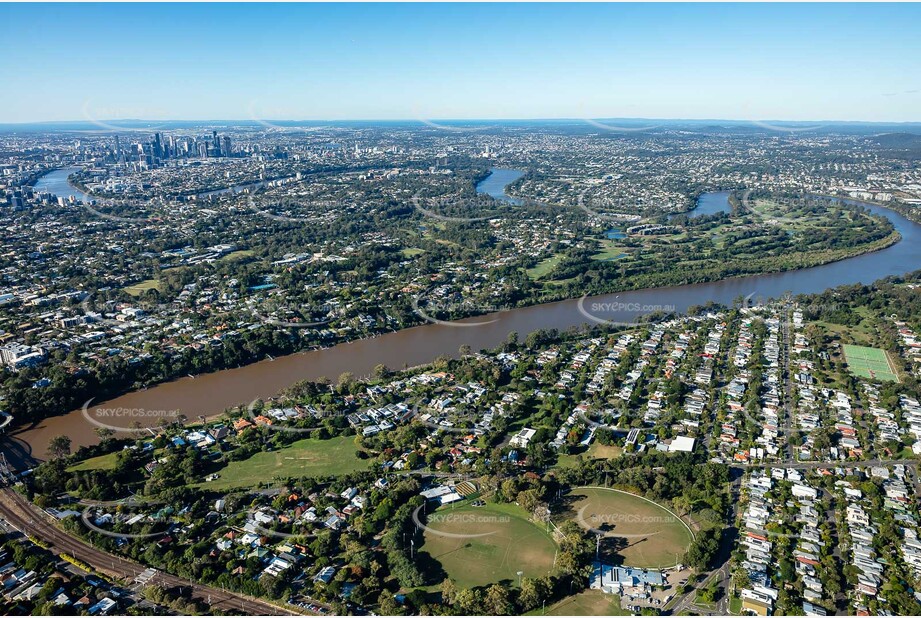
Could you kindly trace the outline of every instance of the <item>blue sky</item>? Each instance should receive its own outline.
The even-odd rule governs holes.
[[[172,4],[150,5],[0,4],[0,80],[6,93],[0,100],[0,122],[95,119],[225,119],[674,118],[921,121],[921,5],[791,4],[763,5],[631,4],[336,4]]]

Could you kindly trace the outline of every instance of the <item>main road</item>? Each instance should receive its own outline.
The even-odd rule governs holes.
[[[791,309],[789,305],[784,305],[782,313],[781,331],[782,335],[781,352],[781,378],[784,385],[783,394],[783,417],[781,421],[780,435],[783,442],[782,446],[785,457],[784,462],[796,462],[793,445],[790,440],[793,434],[793,424],[795,411],[793,405],[793,372],[791,368],[791,328],[792,324],[791,315]]]
[[[27,499],[10,487],[0,488],[0,516],[20,531],[30,535],[52,547],[56,553],[66,554],[90,566],[98,572],[130,583],[148,570],[145,566],[118,556],[107,553],[64,531],[49,523],[47,514],[30,503]],[[174,575],[157,571],[154,576],[146,580],[145,584],[161,587],[190,589],[193,597],[207,604],[212,608],[252,615],[299,615],[293,609],[278,606],[261,600],[194,582]]]
[[[916,459],[872,459],[874,460],[856,461],[847,460],[841,461],[816,461],[794,462],[761,462],[748,464],[736,463],[726,464],[731,468],[739,469],[762,468],[782,468],[804,470],[816,469],[884,467],[895,465],[902,465],[916,467],[920,462]]]

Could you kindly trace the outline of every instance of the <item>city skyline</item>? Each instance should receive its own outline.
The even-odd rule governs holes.
[[[921,74],[921,30],[918,7],[901,5],[555,5],[315,5],[181,5],[177,6],[3,5],[0,14],[9,28],[2,46],[6,62],[0,73],[5,83],[18,85],[13,96],[0,103],[0,124],[134,119],[183,121],[244,120],[348,121],[620,118],[889,122],[920,121],[921,86],[911,76]]]

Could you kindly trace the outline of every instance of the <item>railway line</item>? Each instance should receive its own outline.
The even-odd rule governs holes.
[[[144,585],[154,585],[162,587],[187,589],[191,590],[193,598],[201,601],[216,609],[250,615],[300,615],[292,608],[282,607],[258,599],[201,584],[170,574],[158,571],[154,574],[146,567],[133,561],[105,552],[58,528],[47,520],[47,515],[10,487],[5,487],[0,490],[0,515],[15,528],[51,546],[55,552],[65,554],[85,563],[100,573],[125,581],[130,585],[140,577]]]

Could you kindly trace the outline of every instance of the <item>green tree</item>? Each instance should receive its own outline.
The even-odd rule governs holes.
[[[458,589],[454,582],[448,578],[446,578],[441,585],[442,602],[446,605],[453,605],[456,601]]]
[[[510,599],[508,589],[504,586],[497,584],[493,584],[487,589],[483,605],[486,612],[492,615],[508,615],[514,612],[514,608]]]
[[[519,596],[519,602],[523,611],[529,611],[538,607],[549,597],[552,587],[549,581],[545,578],[539,578],[535,579],[529,578],[523,578],[521,584],[521,590]]]
[[[49,455],[54,459],[59,459],[70,455],[72,442],[70,437],[63,435],[59,435],[49,440],[48,449]]]

